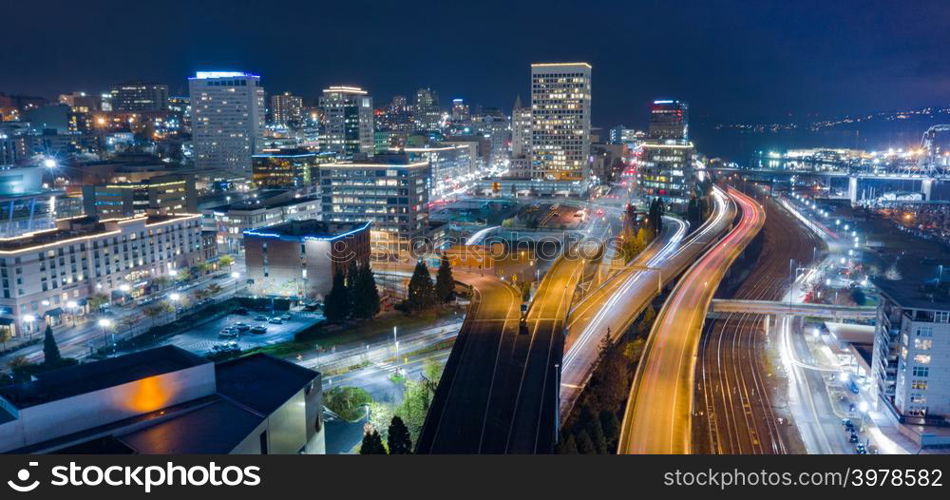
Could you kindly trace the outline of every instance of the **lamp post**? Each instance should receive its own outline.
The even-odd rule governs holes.
[[[172,292],[174,293],[169,294],[169,298],[174,306],[175,314],[175,318],[177,321],[179,314],[179,304],[181,299],[181,295],[176,292]]]
[[[103,343],[107,348],[110,344],[109,340],[107,337],[107,333],[111,331],[114,323],[111,319],[107,318],[100,318],[97,323],[102,331],[103,337]],[[114,344],[114,338],[113,338],[111,343],[114,351],[115,342]]]
[[[37,317],[31,314],[27,314],[22,317],[22,323],[27,326],[28,339],[32,337],[35,322]]]
[[[234,295],[236,295],[238,290],[239,283],[240,273],[236,271],[231,272],[231,276],[234,281],[235,286],[234,287]]]

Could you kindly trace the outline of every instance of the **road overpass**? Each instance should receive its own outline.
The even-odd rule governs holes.
[[[818,317],[837,320],[842,319],[874,319],[876,315],[876,308],[869,306],[845,306],[824,304],[796,303],[762,300],[712,299],[709,311],[710,315],[737,313],[771,315],[786,315]]]

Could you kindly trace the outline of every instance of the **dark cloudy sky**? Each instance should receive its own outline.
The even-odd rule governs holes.
[[[0,92],[53,95],[74,90],[99,91],[122,79],[150,79],[168,82],[174,91],[183,92],[187,76],[200,68],[246,70],[261,74],[269,91],[290,91],[314,98],[325,85],[344,83],[364,86],[381,102],[424,85],[437,89],[444,103],[454,97],[508,110],[517,93],[527,96],[530,62],[586,60],[593,65],[594,125],[639,124],[646,119],[646,102],[655,97],[675,97],[690,100],[693,118],[721,121],[883,110],[950,104],[950,5],[948,1],[887,0],[581,1],[461,0],[423,1],[352,0],[188,1],[69,1],[6,1],[0,33]]]

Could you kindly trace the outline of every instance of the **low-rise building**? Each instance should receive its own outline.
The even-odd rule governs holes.
[[[249,198],[236,203],[223,205],[203,210],[203,220],[205,230],[216,232],[219,251],[230,253],[240,253],[243,248],[242,244],[244,232],[252,229],[281,223],[294,220],[318,219],[320,214],[320,201],[318,197],[308,196],[295,197],[289,196],[278,196],[271,198]]]
[[[169,271],[193,266],[204,260],[200,216],[195,214],[142,216],[105,220],[86,217],[58,220],[54,229],[25,234],[16,237],[0,239],[0,328],[13,328],[12,334],[40,331],[43,322],[56,325],[66,316],[84,314],[87,309],[86,302],[93,295],[140,294],[152,278],[169,275]]]
[[[157,176],[134,182],[120,182],[96,185],[82,185],[82,196],[85,214],[102,219],[140,215],[150,212],[164,214],[197,213],[197,198],[194,176],[189,174],[170,174]]]
[[[330,292],[334,275],[338,272],[344,272],[351,261],[361,265],[368,265],[370,256],[370,223],[331,223],[314,220],[297,220],[244,232],[245,259],[248,279],[252,281],[251,292],[256,295],[291,297],[323,298]]]
[[[325,449],[322,417],[321,377],[319,373],[279,359],[259,354],[217,364],[174,346],[165,346],[101,361],[40,373],[30,382],[0,387],[0,452],[28,453],[157,454],[278,454],[323,453]]]

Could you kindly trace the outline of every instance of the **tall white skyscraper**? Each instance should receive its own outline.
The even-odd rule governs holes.
[[[251,157],[264,128],[265,113],[264,92],[259,76],[241,72],[210,71],[197,73],[189,79],[190,98],[192,113],[192,132],[196,168],[225,169],[235,175],[249,176],[251,171]]]
[[[374,146],[374,111],[371,98],[366,91],[358,87],[342,86],[334,86],[323,90],[319,105],[323,115],[321,141],[321,150],[336,153],[339,158],[350,158],[357,153],[373,154]]]
[[[591,65],[587,63],[543,63],[531,65],[532,73],[531,108],[532,116],[531,163],[532,178],[571,181],[584,180],[587,176],[591,126]]]

